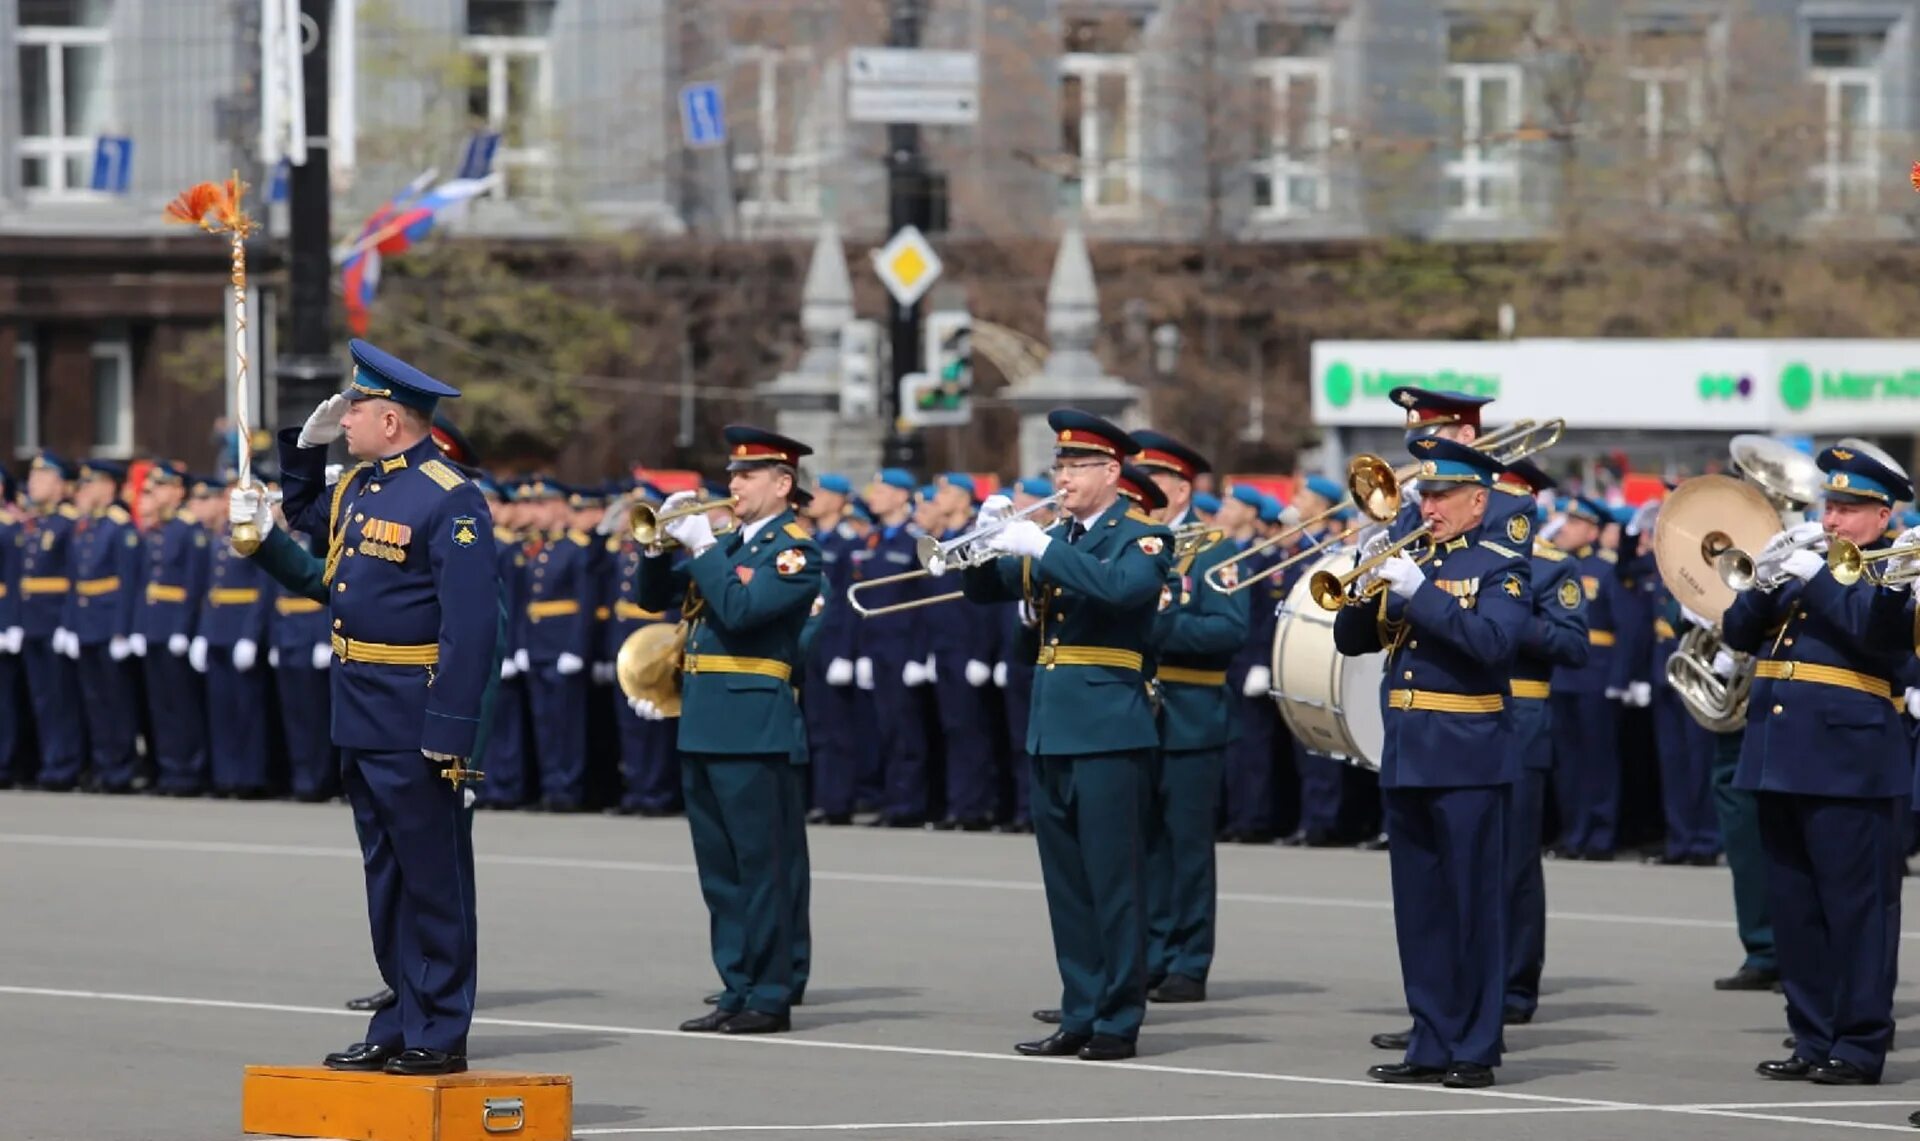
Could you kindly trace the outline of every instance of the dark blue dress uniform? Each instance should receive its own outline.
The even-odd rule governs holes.
[[[1309,749],[1289,733],[1288,738],[1299,777],[1299,829],[1287,842],[1316,846],[1331,844],[1342,829],[1342,811],[1346,801],[1345,790],[1351,778],[1363,771]],[[1278,610],[1304,570],[1305,559],[1257,594],[1256,609],[1264,605],[1277,624]],[[1333,514],[1329,524],[1303,532],[1289,555],[1301,552],[1326,537],[1350,526],[1357,513],[1349,506]],[[1325,476],[1314,474],[1306,478],[1308,488],[1332,505],[1347,499],[1347,490]],[[1277,599],[1269,597],[1275,589],[1282,591]]]
[[[527,727],[529,681],[511,648],[502,663],[494,705],[486,776],[477,793],[478,804],[491,808],[516,808],[528,802],[533,793],[535,776],[530,765],[531,755]],[[507,616],[509,645],[515,650],[523,647],[529,559],[543,541],[535,535],[519,533],[495,526],[496,562]],[[540,479],[527,479],[501,490],[515,501],[536,499],[550,492]]]
[[[811,753],[812,807],[825,821],[847,823],[856,809],[860,756],[860,711],[854,673],[859,619],[846,601],[846,591],[852,580],[853,554],[864,547],[864,540],[846,519],[814,537],[823,561],[824,601],[813,645],[807,657],[806,681],[803,690],[803,709]],[[818,482],[822,489],[850,495],[852,487],[844,477],[824,474]]]
[[[1490,1075],[1458,1072],[1459,1067],[1491,1067],[1500,1063],[1506,967],[1504,869],[1509,792],[1520,765],[1506,717],[1513,667],[1531,616],[1528,557],[1476,529],[1438,545],[1410,601],[1389,595],[1347,605],[1335,617],[1337,650],[1349,656],[1388,650],[1383,683],[1386,734],[1380,779],[1387,819],[1396,931],[1407,1001],[1414,1023],[1404,1063],[1370,1071],[1383,1081],[1434,1080],[1442,1069],[1461,1084],[1484,1084]],[[1422,461],[1422,482],[1491,484],[1500,465],[1475,449],[1430,436],[1412,441],[1409,450]]]
[[[1571,552],[1587,599],[1590,654],[1584,666],[1558,668],[1553,675],[1551,704],[1554,724],[1582,727],[1580,732],[1555,735],[1554,785],[1561,824],[1560,849],[1575,858],[1610,855],[1614,849],[1621,779],[1617,742],[1618,694],[1626,688],[1631,668],[1618,649],[1623,592],[1611,553],[1590,545]],[[1611,516],[1605,507],[1587,498],[1577,498],[1567,507],[1567,514],[1604,526]]]
[[[1736,786],[1756,793],[1770,905],[1795,1059],[1761,1066],[1767,1077],[1809,1077],[1842,1085],[1878,1081],[1893,1032],[1892,1003],[1900,935],[1900,887],[1912,774],[1911,751],[1900,715],[1902,691],[1894,682],[1913,647],[1913,624],[1904,592],[1878,591],[1865,581],[1843,587],[1824,566],[1809,578],[1740,594],[1721,618],[1726,646],[1758,656]],[[1817,456],[1829,501],[1890,505],[1913,494],[1907,479],[1868,456],[1834,446]]]
[[[1161,744],[1144,673],[1158,607],[1173,566],[1171,532],[1120,497],[1092,519],[1064,518],[1047,531],[1048,541],[1041,557],[1004,557],[964,572],[967,598],[990,605],[1025,600],[1038,617],[1038,647],[1027,748],[1033,771],[1031,806],[1062,989],[1060,1030],[1054,1037],[1019,1047],[1021,1053],[1110,1059],[1131,1056],[1145,1011],[1147,918],[1143,897],[1152,756]],[[1062,460],[1120,459],[1139,450],[1130,436],[1098,417],[1069,408],[1049,414]]]
[[[677,727],[669,721],[646,720],[638,715],[623,700],[617,703],[623,809],[649,815],[669,814],[681,808],[680,776],[676,744]],[[638,576],[644,550],[624,525],[621,533],[605,540],[615,589],[607,631],[606,660],[617,660],[619,648],[632,634],[647,625],[680,620],[677,604],[664,610],[649,610],[638,603]]]
[[[1686,626],[1678,604],[1655,571],[1646,573],[1652,634],[1648,644],[1648,672],[1652,695],[1652,712],[1665,822],[1665,856],[1669,862],[1693,861],[1713,862],[1721,847],[1713,797],[1712,769],[1715,746],[1714,735],[1693,718],[1675,689],[1666,680],[1666,667]]]
[[[25,533],[20,523],[0,514],[0,787],[10,787],[24,775],[16,755],[27,722],[29,705],[23,692],[19,656],[24,637],[20,614],[20,568],[25,546]],[[15,484],[10,473],[0,469],[0,500],[9,506],[15,502]]]
[[[73,589],[69,597],[67,627],[79,641],[78,677],[90,751],[92,782],[104,792],[130,792],[135,778],[136,744],[140,720],[138,697],[130,651],[141,573],[141,538],[126,506],[115,502],[78,522],[72,542]],[[125,466],[105,461],[89,461],[81,465],[80,479],[124,479]]]
[[[363,852],[375,956],[383,979],[400,1001],[374,1015],[363,1045],[328,1060],[341,1068],[433,1073],[463,1068],[474,1000],[477,958],[471,829],[461,790],[440,775],[450,759],[474,757],[488,691],[498,675],[500,594],[491,517],[478,487],[446,463],[430,436],[402,452],[354,467],[323,501],[325,448],[299,448],[295,429],[280,436],[287,516],[293,527],[327,536],[334,744],[342,750],[342,778]],[[346,395],[350,400],[383,399],[425,411],[458,392],[358,339],[350,344],[356,366]]]
[[[310,801],[329,799],[339,792],[339,760],[331,741],[331,634],[326,605],[280,585],[275,592],[269,638],[276,664],[273,673],[290,773],[291,792],[296,799]],[[313,547],[310,536],[297,532],[289,537],[304,547]]]
[[[192,639],[198,634],[210,563],[208,535],[189,512],[182,510],[149,530],[145,539],[145,565],[134,629],[148,645],[143,664],[147,690],[151,735],[149,743],[156,770],[155,787],[161,794],[187,796],[203,793],[210,778],[204,683],[188,661]],[[174,465],[160,464],[151,469],[147,478],[184,482],[188,477]]]
[[[999,631],[995,670],[995,684],[1001,691],[1007,729],[1008,775],[1012,802],[1008,824],[1013,831],[1031,830],[1030,794],[1033,782],[1032,762],[1025,746],[1030,725],[1035,661],[1038,651],[1037,633],[1018,603],[1009,603],[1001,606],[1004,616],[998,619]],[[1053,495],[1052,483],[1041,477],[1030,477],[1020,483],[1022,493],[1037,500]]]
[[[1222,532],[1212,532],[1206,549],[1177,557],[1153,629],[1154,671],[1161,698],[1158,716],[1161,746],[1152,770],[1152,813],[1147,852],[1148,978],[1169,983],[1176,977],[1192,983],[1166,986],[1157,998],[1176,1000],[1202,998],[1215,950],[1217,883],[1214,839],[1226,746],[1234,735],[1233,704],[1227,686],[1227,668],[1245,642],[1249,616],[1245,593],[1225,594],[1206,585],[1205,574],[1233,552]],[[1127,471],[1144,469],[1137,480],[1147,506],[1165,505],[1149,473],[1165,470],[1190,483],[1212,467],[1203,456],[1178,441],[1153,431],[1133,434],[1142,451]],[[1183,517],[1167,522],[1175,533],[1188,520]]]
[[[521,647],[527,651],[531,666],[527,683],[534,750],[544,805],[552,809],[567,810],[582,808],[587,798],[587,732],[589,679],[585,666],[595,658],[593,603],[599,592],[593,538],[579,530],[561,529],[543,536],[527,561]]]
[[[1228,666],[1227,685],[1237,731],[1224,754],[1224,839],[1263,844],[1274,838],[1273,793],[1276,748],[1293,749],[1273,699],[1267,691],[1271,688],[1270,666],[1277,609],[1292,581],[1286,575],[1270,577],[1244,591],[1249,595],[1249,622],[1244,640]],[[1233,583],[1257,575],[1293,552],[1272,546],[1227,571]],[[1239,485],[1230,494],[1258,510],[1262,494],[1250,485]],[[1251,696],[1245,693],[1248,674],[1255,671],[1268,678],[1267,685]]]
[[[917,666],[926,658],[928,607],[860,619],[856,632],[857,668],[870,673],[873,714],[877,725],[884,786],[881,810],[883,821],[916,826],[929,815],[928,754],[924,714],[915,687],[908,687],[903,676],[909,661]],[[850,583],[855,584],[917,570],[916,545],[923,533],[910,520],[897,523],[876,522],[862,549],[853,551]],[[877,609],[952,589],[924,576],[879,589],[861,591],[862,605]],[[910,490],[914,484],[909,472],[889,468],[880,474],[880,482]]]
[[[197,639],[205,666],[211,782],[215,792],[248,797],[266,794],[270,778],[268,704],[271,679],[265,658],[274,597],[272,582],[246,558],[234,553],[223,531],[212,543],[208,581]]]
[[[1589,655],[1585,594],[1573,559],[1557,549],[1536,540],[1531,548],[1531,610],[1513,667],[1508,711],[1511,744],[1519,758],[1510,803],[1505,863],[1507,934],[1505,1012],[1528,1021],[1537,1007],[1545,954],[1546,902],[1541,856],[1545,797],[1553,760],[1553,721],[1550,700],[1552,675],[1557,667],[1578,667]],[[1537,492],[1552,488],[1555,482],[1528,459],[1512,464],[1497,482],[1495,494],[1517,497],[1533,510]]]
[[[641,560],[638,605],[659,612],[680,604],[686,631],[678,737],[686,807],[702,893],[709,910],[713,960],[725,988],[712,1015],[683,1024],[688,1031],[760,1032],[786,1029],[793,998],[796,930],[794,876],[799,786],[789,768],[805,759],[803,724],[793,686],[801,661],[801,637],[822,586],[819,549],[789,509],[717,538],[710,549],[681,563],[664,553]],[[736,424],[725,429],[730,470],[749,470],[768,465],[795,468],[808,446],[761,429]]]
[[[79,514],[69,503],[42,507],[22,524],[24,544],[19,573],[20,610],[23,633],[22,659],[40,750],[37,784],[51,790],[71,789],[78,783],[87,751],[83,719],[79,708],[79,685],[73,661],[53,646],[55,630],[62,630],[72,586],[70,546]],[[76,474],[69,462],[45,450],[35,457],[31,466],[53,470],[69,481]]]

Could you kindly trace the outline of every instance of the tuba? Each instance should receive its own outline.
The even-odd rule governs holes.
[[[1679,604],[1693,613],[1714,620],[1714,628],[1689,628],[1667,663],[1666,678],[1697,722],[1714,733],[1734,732],[1744,725],[1755,663],[1749,655],[1734,653],[1734,674],[1723,679],[1711,666],[1723,647],[1717,622],[1735,596],[1735,589],[1724,580],[1720,570],[1730,553],[1758,550],[1819,496],[1822,476],[1811,457],[1768,437],[1743,433],[1732,440],[1729,454],[1744,478],[1708,474],[1683,481],[1659,510],[1653,534],[1654,555],[1663,582]]]

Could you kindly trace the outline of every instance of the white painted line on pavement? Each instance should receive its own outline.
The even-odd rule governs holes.
[[[1324,1120],[1624,1112],[1639,1108],[1631,1106],[1547,1106],[1474,1109],[1397,1110],[1322,1112],[1214,1114],[894,1122],[622,1127],[574,1129],[575,1137],[780,1132],[838,1132],[1047,1127],[1068,1126]]]

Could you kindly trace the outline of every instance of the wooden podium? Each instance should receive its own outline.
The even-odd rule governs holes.
[[[374,1072],[345,1072],[316,1067],[247,1066],[243,1077],[242,1126],[244,1133],[354,1141],[569,1141],[572,1135],[572,1091],[570,1075],[480,1071],[444,1076],[406,1077]]]

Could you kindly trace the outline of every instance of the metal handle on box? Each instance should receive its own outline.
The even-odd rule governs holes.
[[[489,1098],[484,1101],[482,1126],[485,1132],[492,1134],[505,1134],[518,1132],[525,1126],[525,1114],[523,1100],[518,1097],[505,1098]]]

